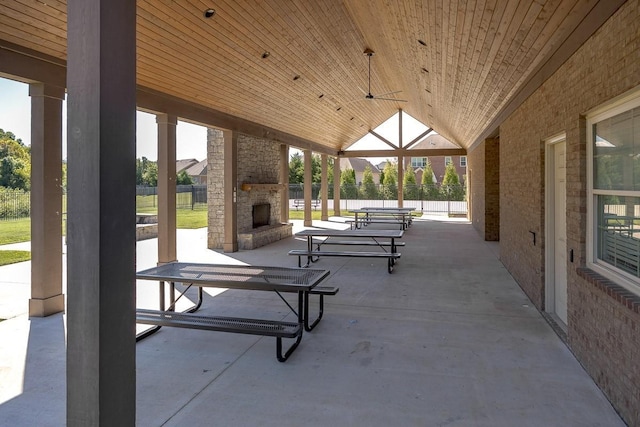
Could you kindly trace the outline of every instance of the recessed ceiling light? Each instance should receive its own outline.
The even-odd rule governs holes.
[[[206,18],[210,18],[214,16],[216,12],[215,11],[215,10],[211,8],[204,10],[204,17]]]
[[[426,42],[422,41],[424,40],[418,39],[418,43],[424,46],[427,46]]]

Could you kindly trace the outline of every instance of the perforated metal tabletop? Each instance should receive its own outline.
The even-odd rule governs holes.
[[[292,291],[309,291],[331,273],[327,270],[294,268],[267,266],[247,266],[175,262],[136,272],[137,279],[192,283],[201,286],[207,286],[237,289]]]

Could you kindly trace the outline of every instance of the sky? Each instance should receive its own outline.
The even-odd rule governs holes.
[[[30,112],[30,98],[28,94],[28,85],[8,79],[0,78],[0,128],[7,132],[11,132],[26,145],[31,145]],[[207,158],[206,143],[206,128],[186,122],[178,121],[176,141],[176,159],[192,159],[203,160]],[[136,147],[137,158],[145,157],[150,160],[157,161],[157,126],[155,120],[155,115],[138,111],[137,116]],[[428,128],[404,112],[403,117],[403,143],[407,143]],[[372,150],[389,148],[386,144],[370,134],[367,135],[352,145],[349,149],[357,150],[366,149]],[[378,127],[375,131],[390,141],[397,141],[397,133],[398,119],[396,114]],[[63,159],[66,159],[66,102],[63,102]],[[371,163],[378,164],[386,159],[382,158],[367,158]],[[290,155],[300,151],[290,148]]]
[[[0,78],[0,128],[7,132],[11,132],[26,145],[31,145],[30,110],[30,98],[28,94],[28,85],[11,80]],[[176,159],[191,159],[203,160],[207,158],[206,146],[206,128],[189,123],[178,121],[176,141]],[[145,157],[150,160],[157,161],[157,125],[155,121],[155,115],[138,111],[137,116],[136,147],[137,158]],[[63,102],[63,158],[66,158],[66,102]]]

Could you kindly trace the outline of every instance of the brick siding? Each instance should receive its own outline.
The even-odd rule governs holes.
[[[567,248],[574,251],[574,262],[568,264],[568,342],[573,352],[608,397],[627,423],[640,426],[640,370],[638,362],[640,343],[640,316],[632,304],[606,286],[594,285],[601,282],[585,272],[586,255],[586,138],[585,113],[640,84],[640,0],[630,0],[513,114],[500,127],[500,255],[503,263],[538,308],[544,311],[544,198],[545,190],[544,139],[566,132],[567,175],[566,194],[567,222]],[[474,168],[479,156],[472,155]],[[536,235],[535,245],[532,232]]]

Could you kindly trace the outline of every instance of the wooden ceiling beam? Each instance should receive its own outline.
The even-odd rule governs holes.
[[[337,151],[329,147],[253,122],[218,111],[146,88],[138,86],[136,102],[139,109],[152,113],[163,113],[172,114],[187,121],[204,126],[224,129],[289,145],[301,149],[308,149],[317,153],[337,156]]]
[[[396,157],[400,156],[405,157],[422,157],[445,156],[463,156],[467,154],[466,150],[462,148],[454,149],[415,149],[397,148],[393,150],[359,150],[341,151],[338,153],[339,157],[343,157],[347,158],[358,157],[364,158],[371,157]]]

